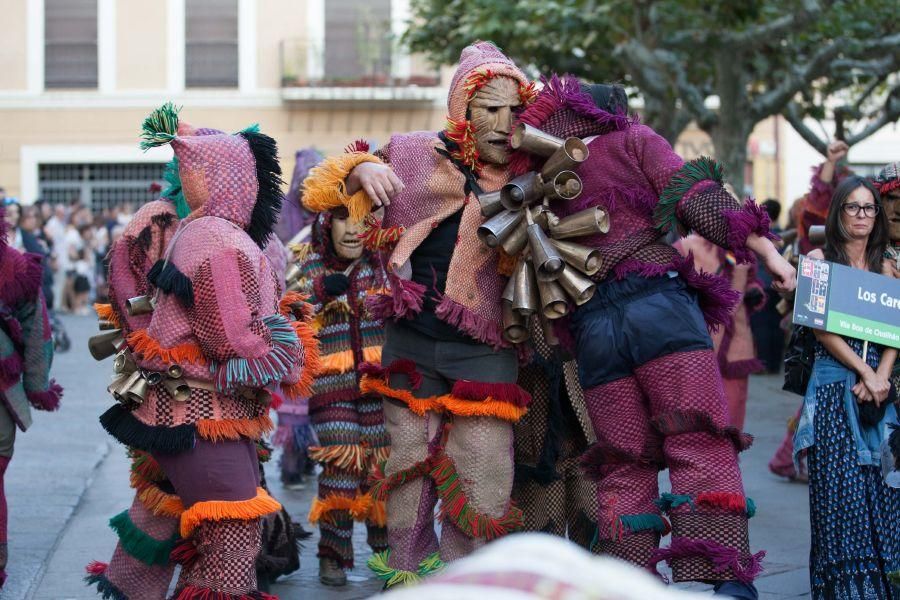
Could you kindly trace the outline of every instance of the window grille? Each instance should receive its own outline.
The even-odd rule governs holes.
[[[384,85],[391,76],[392,39],[391,34],[391,0],[329,0],[325,4],[325,49],[324,78],[333,81],[345,81],[370,85]]]
[[[162,178],[164,163],[101,163],[97,164],[39,164],[39,197],[53,204],[71,204],[77,201],[91,208],[93,212],[97,213],[114,206],[129,203],[135,208],[158,197],[158,192],[152,192],[149,187],[155,182],[166,188]]]
[[[238,0],[186,0],[185,57],[185,87],[238,87]]]
[[[44,32],[45,58],[44,84],[47,89],[64,88],[96,88],[98,84],[98,51],[97,0],[44,0],[45,4],[44,12],[45,22]]]

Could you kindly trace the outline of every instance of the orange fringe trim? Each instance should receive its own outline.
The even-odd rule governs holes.
[[[127,337],[127,341],[132,350],[145,358],[158,358],[169,364],[184,364],[207,365],[208,363],[201,349],[197,344],[189,342],[170,348],[163,348],[156,339],[152,338],[145,329],[135,331]]]
[[[386,502],[382,500],[373,500],[372,506],[368,516],[367,521],[374,525],[382,527],[386,527]]]
[[[95,303],[94,308],[98,316],[98,320],[105,320],[110,322],[117,328],[121,328],[122,326],[118,315],[109,303]]]
[[[352,349],[349,349],[324,356],[321,360],[321,367],[317,375],[343,374],[355,369],[355,363]],[[381,346],[371,346],[363,349],[363,358],[364,362],[380,363],[381,359],[382,350]]]
[[[199,419],[195,424],[198,435],[203,438],[214,442],[228,440],[238,440],[242,438],[259,439],[274,430],[273,422],[267,413],[251,419]]]
[[[323,520],[330,523],[334,523],[333,518],[330,514],[332,511],[343,510],[347,510],[354,519],[358,521],[362,521],[366,519],[372,509],[373,501],[370,495],[364,494],[357,496],[353,498],[332,494],[323,499],[316,497],[313,501],[308,518],[310,523],[315,524]]]
[[[347,207],[351,219],[356,222],[361,222],[371,211],[372,201],[362,189],[351,197],[346,195],[345,179],[357,165],[367,162],[383,163],[382,161],[372,154],[361,152],[353,152],[330,157],[311,170],[304,182],[303,205],[312,212],[321,212],[342,206]]]
[[[199,524],[204,521],[239,520],[249,521],[280,510],[282,505],[270,496],[265,489],[258,487],[256,497],[247,500],[237,501],[219,501],[215,500],[198,502],[184,512],[181,517],[180,534],[183,538],[189,537]]]
[[[521,407],[489,397],[482,401],[461,399],[450,394],[426,398],[415,398],[410,391],[393,389],[382,379],[373,378],[365,376],[361,379],[360,388],[363,393],[374,393],[398,400],[406,404],[411,411],[420,416],[424,416],[426,411],[443,412],[465,417],[488,416],[511,422],[516,422],[527,412],[527,408]]]
[[[180,518],[185,511],[184,505],[178,496],[165,493],[153,484],[145,484],[138,488],[138,498],[150,512],[156,516],[162,516],[174,518]]]
[[[338,468],[345,470],[351,470],[359,474],[365,470],[366,460],[369,454],[369,450],[363,445],[355,444],[350,445],[312,446],[308,448],[308,455],[310,459],[317,462],[326,463]]]
[[[314,310],[312,306],[308,303],[308,296],[296,291],[289,291],[283,296],[279,303],[279,312],[284,316],[290,320],[294,320],[295,317],[292,305],[299,304],[303,322],[308,322],[312,319]]]
[[[320,374],[322,367],[322,361],[320,355],[319,341],[310,325],[299,321],[292,321],[291,323],[303,347],[304,359],[299,379],[296,383],[281,385],[282,392],[291,400],[311,396],[313,384],[316,377]]]

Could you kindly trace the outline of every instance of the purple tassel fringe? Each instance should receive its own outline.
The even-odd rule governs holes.
[[[496,348],[502,348],[510,346],[502,337],[502,330],[499,323],[494,323],[474,313],[470,309],[444,296],[434,311],[439,318],[475,339]]]
[[[393,274],[389,274],[388,279],[391,289],[389,294],[376,294],[366,298],[365,305],[370,314],[375,318],[384,321],[411,317],[422,311],[426,286],[409,280],[402,279]]]
[[[755,255],[746,245],[749,235],[754,234],[774,241],[779,239],[777,235],[773,234],[769,231],[770,221],[768,214],[751,199],[748,199],[745,204],[740,210],[732,211],[723,211],[722,215],[727,224],[728,232],[727,241],[738,263],[746,264],[755,261]]]
[[[63,394],[63,388],[54,380],[51,379],[47,390],[38,392],[31,391],[26,394],[29,401],[34,407],[40,410],[50,411],[54,411],[58,409],[60,404],[60,400]]]
[[[712,541],[684,538],[674,538],[669,548],[659,548],[654,551],[647,567],[654,571],[659,562],[665,561],[671,566],[672,560],[701,556],[706,558],[712,563],[714,571],[726,575],[730,572],[736,580],[749,584],[763,571],[762,560],[765,556],[765,551],[761,551],[753,555],[742,556],[738,549],[731,548]]]

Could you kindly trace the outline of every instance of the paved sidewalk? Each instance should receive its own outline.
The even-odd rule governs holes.
[[[105,389],[110,365],[94,363],[85,349],[86,339],[95,332],[95,320],[88,318],[65,318],[73,343],[73,351],[57,356],[53,374],[67,390],[59,413],[37,413],[33,428],[17,440],[16,452],[7,477],[7,494],[10,504],[10,550],[9,581],[0,594],[0,599],[66,600],[98,598],[82,582],[84,566],[92,560],[108,561],[116,541],[107,524],[108,519],[131,504],[131,490],[127,484],[128,465],[122,447],[111,440],[100,427],[96,417],[110,404]],[[757,436],[754,446],[741,456],[748,494],[755,499],[759,511],[751,523],[752,546],[768,550],[765,575],[757,581],[763,599],[808,598],[807,569],[809,534],[806,486],[781,481],[769,473],[765,465],[784,435],[785,423],[799,405],[799,398],[782,393],[779,377],[752,378],[748,430]],[[377,593],[381,585],[363,566],[368,554],[363,527],[358,527],[354,538],[358,565],[345,588],[328,588],[318,583],[314,536],[304,543],[301,571],[281,580],[272,591],[284,599],[360,599]],[[266,468],[274,493],[298,520],[305,520],[314,491],[312,487],[299,491],[283,491],[278,484],[276,461]]]

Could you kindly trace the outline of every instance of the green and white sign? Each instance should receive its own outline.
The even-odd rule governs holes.
[[[900,280],[826,261],[801,256],[799,267],[793,317],[793,323],[846,336],[878,343],[900,349]]]

